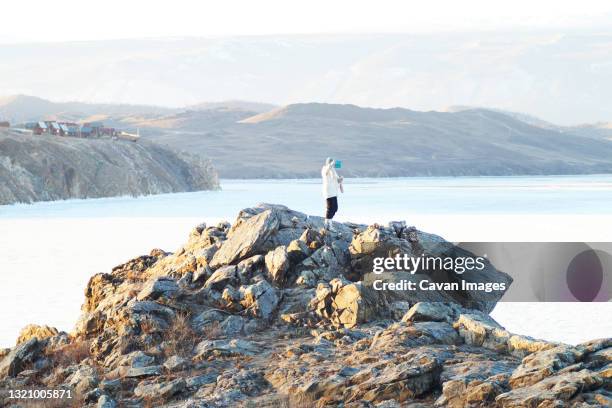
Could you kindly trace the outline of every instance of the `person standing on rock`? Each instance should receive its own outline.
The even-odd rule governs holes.
[[[335,168],[336,162],[331,158],[327,158],[321,172],[323,184],[323,196],[326,201],[325,228],[329,230],[333,230],[332,223],[332,219],[338,210],[338,194],[344,190],[342,184],[343,178],[337,174]]]

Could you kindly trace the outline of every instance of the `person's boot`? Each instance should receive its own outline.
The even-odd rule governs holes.
[[[331,232],[335,232],[335,229],[333,225],[333,221],[330,219],[325,221],[327,221],[327,224],[326,229]]]

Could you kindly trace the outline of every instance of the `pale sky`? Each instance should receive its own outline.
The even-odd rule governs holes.
[[[213,1],[191,0],[156,1],[146,0],[103,0],[94,1],[72,0],[22,0],[3,2],[0,29],[0,43],[99,40],[132,38],[324,33],[361,33],[384,32],[427,33],[443,31],[498,30],[502,29],[597,28],[610,27],[612,20],[612,0],[510,0],[506,1],[476,0],[430,0],[426,1],[354,0],[319,0],[299,1],[277,0],[221,0]]]

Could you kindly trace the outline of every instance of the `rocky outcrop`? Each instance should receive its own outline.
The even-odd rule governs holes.
[[[111,273],[94,275],[87,285],[81,318],[70,335],[45,326],[27,326],[14,348],[0,355],[0,390],[28,387],[69,387],[76,392],[79,406],[233,407],[238,406],[359,407],[439,406],[444,407],[593,407],[610,405],[612,340],[603,339],[575,346],[553,343],[511,333],[487,315],[500,296],[472,291],[458,295],[439,290],[423,300],[416,294],[375,291],[371,285],[371,257],[397,254],[462,256],[466,254],[439,237],[396,223],[381,225],[336,224],[333,232],[322,230],[322,220],[276,205],[265,204],[243,210],[234,224],[198,225],[190,234],[187,243],[173,254],[157,249],[113,269]],[[510,278],[488,263],[483,273],[464,274],[463,278],[474,283],[492,278],[511,283]],[[1,404],[8,403],[7,395],[0,392]]]
[[[135,196],[165,193],[219,189],[217,173],[208,161],[189,154],[179,153],[153,143],[142,141],[136,143],[110,139],[85,139],[44,136],[13,135],[0,133],[0,205],[21,202],[45,201],[75,198],[91,198],[117,196]]]

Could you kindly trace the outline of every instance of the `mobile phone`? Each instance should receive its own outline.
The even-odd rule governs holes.
[[[342,161],[339,160],[335,160],[335,168],[338,169],[342,168]]]

